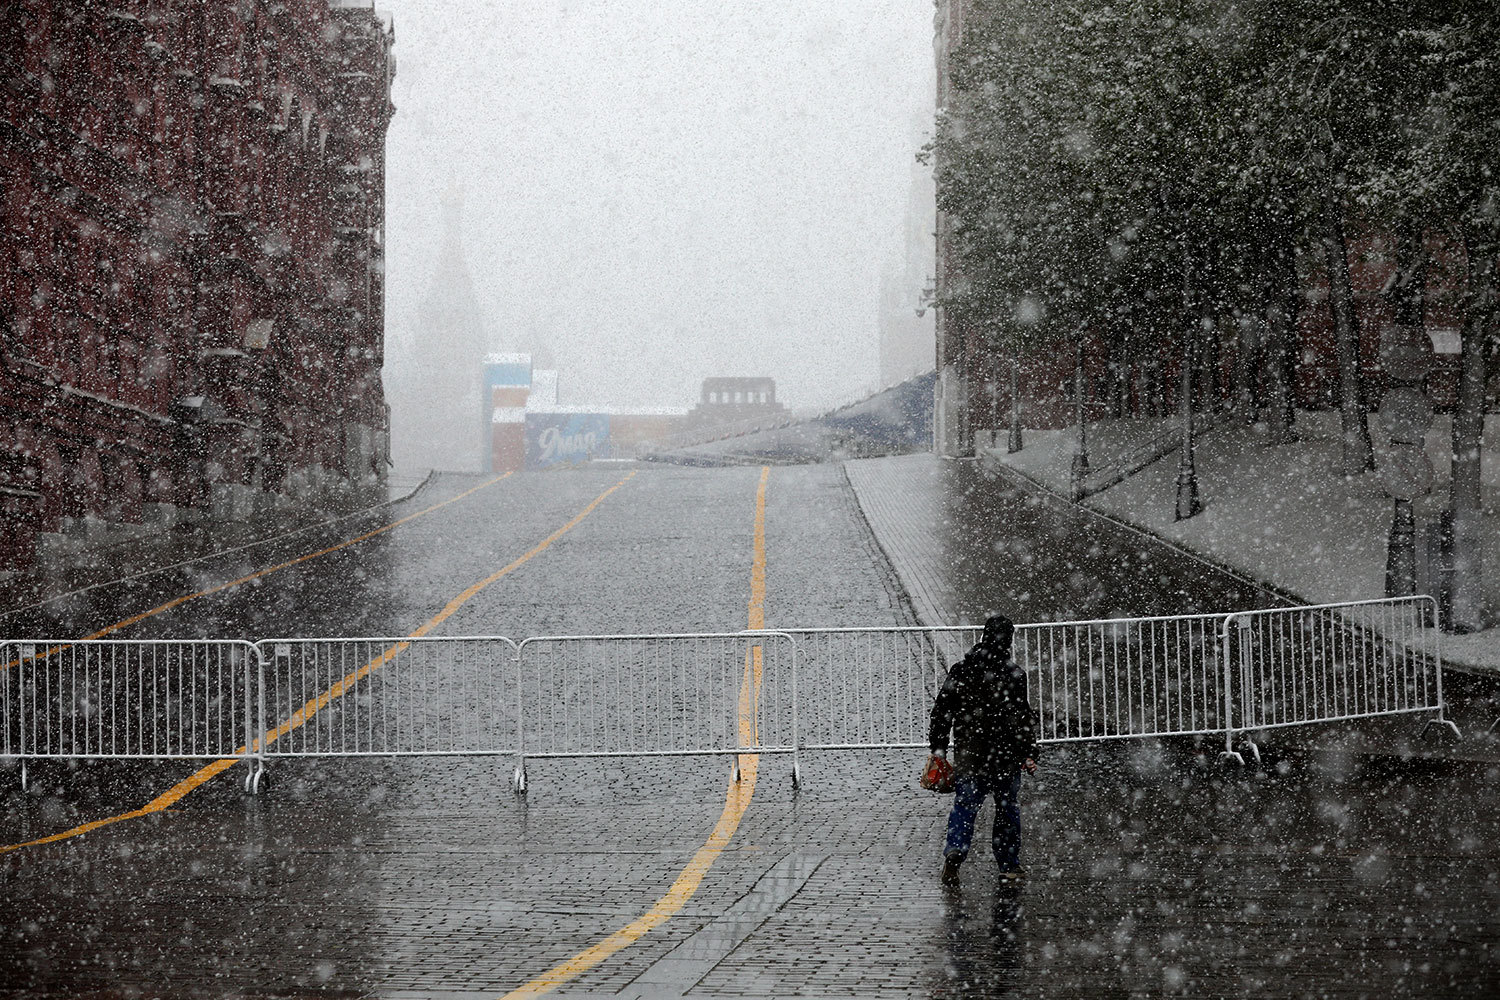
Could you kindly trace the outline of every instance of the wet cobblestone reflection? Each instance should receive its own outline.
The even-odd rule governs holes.
[[[554,995],[787,997],[1484,996],[1500,992],[1500,794],[1500,768],[1483,760],[1422,760],[1339,749],[1333,734],[1308,746],[1273,748],[1259,771],[1220,771],[1213,746],[1187,741],[1054,748],[1023,787],[1025,883],[998,886],[992,862],[976,852],[956,893],[938,885],[939,847],[948,801],[916,788],[920,752],[807,753],[801,791],[792,791],[788,758],[763,757],[755,796],[732,843],[679,914]],[[722,811],[730,764],[720,757],[675,760],[535,761],[525,798],[508,790],[510,760],[336,760],[275,763],[266,795],[244,797],[234,768],[165,812],[57,844],[0,855],[6,917],[0,940],[0,997],[496,997],[638,917],[675,879]],[[454,616],[451,632],[738,628],[746,610],[751,512],[758,470],[648,470],[545,554]],[[533,545],[619,475],[516,476],[491,498],[372,541],[381,554],[355,547],[286,579],[185,606],[137,630],[155,635],[232,623],[247,632],[409,630],[445,598]],[[837,466],[773,470],[767,495],[767,623],[903,624],[912,618]],[[192,770],[185,764],[38,765],[31,792],[19,792],[14,769],[0,771],[0,837],[6,844],[140,804]],[[132,611],[133,597],[116,593],[68,610],[71,625]]]

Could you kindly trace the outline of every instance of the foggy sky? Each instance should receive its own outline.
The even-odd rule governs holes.
[[[387,144],[387,380],[420,338],[420,313],[441,236],[439,196],[454,183],[465,189],[465,245],[478,299],[498,351],[545,343],[561,369],[564,403],[691,405],[703,376],[771,374],[789,406],[825,406],[852,399],[877,381],[877,311],[881,270],[902,266],[903,226],[916,149],[930,135],[933,100],[932,4],[926,0],[835,0],[810,4],[691,0],[387,0],[396,36],[395,116]]]

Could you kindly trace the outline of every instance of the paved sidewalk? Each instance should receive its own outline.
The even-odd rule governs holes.
[[[323,537],[339,537],[353,525],[380,519],[387,510],[420,494],[444,499],[475,484],[474,478],[424,469],[411,473],[392,474],[387,483],[384,499],[363,508],[341,512],[273,512],[255,516],[243,522],[207,523],[191,533],[181,534],[169,530],[101,547],[87,564],[66,568],[49,566],[0,582],[0,618],[61,600],[86,591],[115,587],[128,580],[225,559],[235,553],[251,552]]]
[[[1199,439],[1195,454],[1203,512],[1185,522],[1174,521],[1176,460],[1169,454],[1119,484],[1087,497],[1084,507],[1204,559],[1209,566],[1238,575],[1261,596],[1242,607],[1261,607],[1285,601],[1316,604],[1382,597],[1390,503],[1375,473],[1347,480],[1336,473],[1337,414],[1300,414],[1298,444],[1267,449],[1259,429],[1225,421]],[[870,526],[897,570],[921,619],[927,624],[952,624],[963,601],[953,575],[955,522],[970,505],[955,491],[953,467],[975,464],[940,460],[929,454],[846,462],[846,470]],[[1003,467],[1066,501],[1075,430],[1027,431],[1022,452],[986,451],[978,464],[991,469]],[[1090,449],[1096,468],[1129,459],[1143,438],[1161,434],[1161,422],[1124,421],[1090,427]],[[1479,674],[1500,674],[1500,627],[1466,635],[1442,636],[1444,661]],[[1500,608],[1500,452],[1490,448],[1485,461],[1484,495],[1492,524],[1485,556],[1493,603]],[[1429,455],[1441,453],[1447,429],[1441,421],[1429,437]],[[1435,461],[1440,484],[1447,467]]]
[[[919,621],[926,626],[974,624],[958,620],[955,589],[947,566],[943,528],[947,518],[947,483],[942,462],[929,453],[895,457],[847,461],[843,467],[862,511],[879,546],[896,570]]]
[[[1235,569],[1307,604],[1328,603],[1382,597],[1391,503],[1375,472],[1348,480],[1338,473],[1338,414],[1298,413],[1299,443],[1266,448],[1262,428],[1229,421],[1199,439],[1194,456],[1204,511],[1187,521],[1174,521],[1176,457],[1170,454],[1120,484],[1086,499],[1085,505]],[[1065,494],[1076,429],[1026,433],[1024,450],[1014,454],[991,449],[983,460],[1018,471],[1047,489]],[[1500,451],[1491,447],[1485,453],[1483,488],[1491,526],[1484,558],[1492,604],[1500,609]],[[1479,672],[1500,673],[1500,626],[1477,634],[1443,637],[1444,660]],[[1435,495],[1418,502],[1418,517],[1431,516],[1442,502],[1448,470],[1448,418],[1441,417],[1429,433],[1426,451],[1436,470]],[[1090,448],[1098,463],[1127,448],[1140,430],[1131,423],[1090,425]],[[1387,452],[1372,414],[1377,463],[1383,462]],[[1500,418],[1491,418],[1489,440],[1500,440]]]
[[[1246,576],[1230,573],[1187,552],[1081,512],[1074,504],[1021,485],[974,462],[943,460],[929,453],[845,462],[845,469],[867,523],[901,579],[919,619],[927,626],[977,624],[990,612],[1004,612],[1022,621],[1073,620],[1236,610],[1278,604],[1277,595]]]
[[[929,454],[846,462],[845,467],[869,525],[908,592],[919,619],[926,625],[975,624],[991,610],[1005,611],[1023,621],[1077,620],[1265,608],[1297,603],[1284,593],[1264,587],[1255,574],[1235,571],[1216,558],[1204,559],[1181,539],[1133,525],[1122,515],[1098,516],[1093,499],[1082,509],[1056,492],[1028,485],[1026,477],[997,471],[997,462],[947,461]],[[1271,738],[1277,745],[1340,746],[1345,752],[1402,758],[1435,757],[1500,763],[1500,742],[1487,731],[1500,712],[1500,700],[1492,682],[1449,671],[1445,690],[1448,713],[1466,738],[1456,746],[1421,740],[1422,724],[1402,719],[1275,732]],[[1455,639],[1444,636],[1444,660]]]

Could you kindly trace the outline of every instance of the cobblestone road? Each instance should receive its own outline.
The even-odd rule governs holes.
[[[956,894],[940,891],[934,872],[947,801],[915,789],[913,753],[808,754],[795,794],[786,757],[763,757],[754,797],[733,839],[677,915],[552,994],[648,996],[1476,996],[1500,990],[1496,957],[1500,874],[1498,772],[1484,763],[1393,764],[1323,753],[1267,761],[1264,774],[1222,774],[1191,743],[1059,750],[1025,789],[1028,880],[1020,890],[996,887],[992,867],[977,851]],[[721,817],[729,775],[728,759],[533,761],[526,797],[509,792],[507,758],[277,762],[266,795],[244,797],[233,769],[164,812],[57,843],[0,855],[7,915],[0,955],[0,997],[273,996],[497,997],[618,930],[662,897]],[[440,626],[445,634],[732,630],[746,623],[757,470],[644,469],[544,551],[467,602]],[[430,618],[449,598],[534,548],[630,470],[514,476],[376,538],[141,622],[133,635],[405,634]],[[902,624],[912,618],[838,465],[774,469],[766,506],[766,617],[768,626]],[[184,765],[43,767],[30,794],[0,774],[0,840],[11,843],[138,806],[190,770]],[[90,596],[30,630],[85,632],[177,594],[277,563],[287,553],[248,552],[231,565]],[[475,484],[448,478],[392,513],[412,513]]]

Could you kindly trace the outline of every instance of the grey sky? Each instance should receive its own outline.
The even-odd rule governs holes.
[[[905,251],[902,230],[915,150],[930,129],[932,101],[932,5],[924,0],[847,0],[818,3],[754,3],[699,0],[395,0],[397,114],[388,138],[388,329],[393,367],[418,319],[440,233],[438,197],[453,182],[465,186],[467,259],[498,350],[513,350],[524,341],[547,343],[562,371],[564,401],[612,404],[690,404],[701,377],[769,373],[790,405],[826,405],[852,398],[877,380],[876,325],[881,269],[899,267]]]

